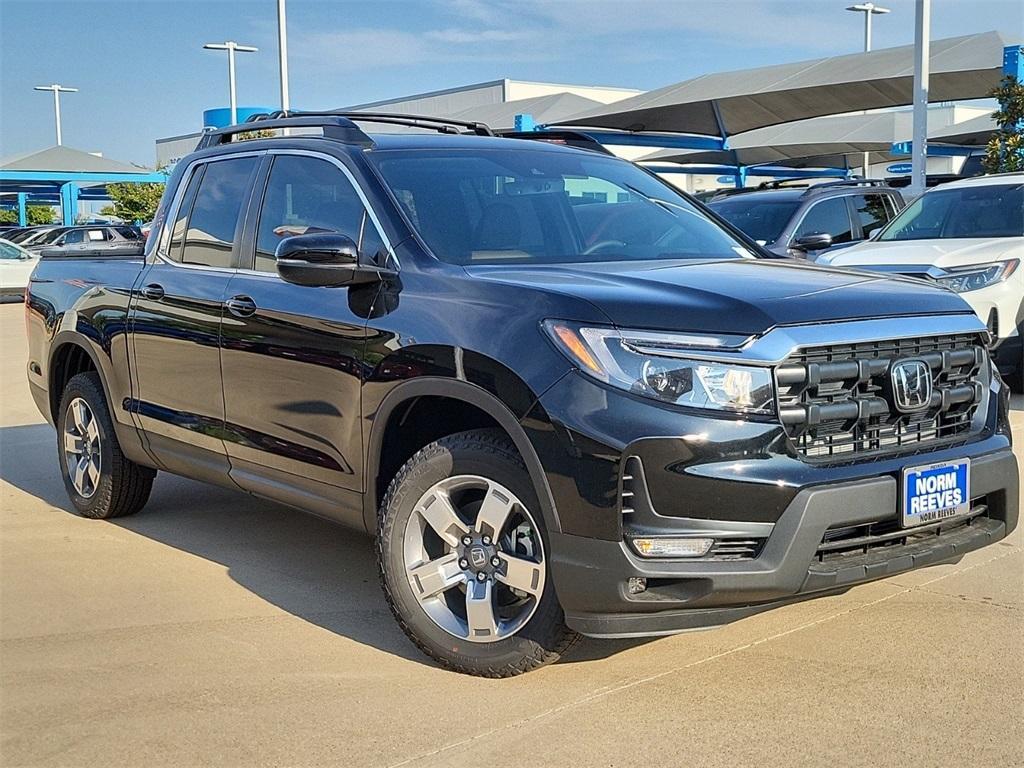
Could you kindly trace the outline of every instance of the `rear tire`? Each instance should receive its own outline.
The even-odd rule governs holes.
[[[391,483],[379,510],[377,539],[378,561],[385,597],[401,628],[417,647],[447,669],[471,675],[502,678],[521,674],[555,661],[575,643],[579,636],[567,627],[548,570],[550,544],[531,479],[511,440],[499,430],[475,430],[448,436],[426,446],[405,463]],[[446,515],[437,515],[439,495]]]
[[[156,472],[152,469],[135,464],[122,454],[114,429],[99,375],[94,372],[85,372],[71,378],[63,393],[57,419],[58,456],[66,490],[77,511],[83,516],[96,519],[106,519],[132,514],[142,508],[148,499]]]

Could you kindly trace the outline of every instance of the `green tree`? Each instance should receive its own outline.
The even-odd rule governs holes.
[[[48,205],[28,205],[26,208],[26,214],[27,224],[30,226],[53,223],[54,217],[54,209]],[[9,224],[16,224],[18,221],[18,214],[17,209],[5,209],[0,211],[0,223]]]
[[[992,116],[998,128],[989,141],[986,150],[983,165],[987,173],[1017,172],[1024,170],[1024,86],[1014,75],[1007,75],[998,86],[989,95],[997,99],[999,107]]]
[[[28,225],[33,226],[53,223],[56,217],[54,207],[46,205],[26,205],[26,216]]]
[[[144,222],[152,220],[155,214],[165,187],[165,183],[114,183],[106,185],[107,192],[113,202],[112,213],[126,222],[140,221]]]

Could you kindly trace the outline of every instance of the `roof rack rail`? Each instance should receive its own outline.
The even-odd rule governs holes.
[[[591,136],[584,132],[572,130],[550,130],[546,129],[534,131],[499,131],[500,137],[537,141],[568,146],[597,152],[608,155],[615,155],[609,149]]]
[[[467,131],[483,136],[495,136],[494,132],[485,123],[451,119],[443,117],[396,113],[370,112],[338,110],[328,111],[280,111],[253,115],[248,120],[252,122],[261,122],[265,120],[291,119],[298,117],[342,117],[355,122],[361,121],[417,127],[444,133],[458,134]]]
[[[876,179],[860,177],[853,178],[829,182],[825,182],[809,186],[804,195],[810,194],[817,190],[839,187],[856,186],[862,186],[875,187],[888,186],[888,182],[883,179]]]
[[[323,129],[323,136],[347,143],[366,147],[373,146],[373,140],[351,120],[342,115],[318,114],[281,116],[285,113],[274,113],[254,115],[245,122],[205,133],[199,143],[197,150],[228,143],[240,134],[261,130],[312,127],[319,127]]]

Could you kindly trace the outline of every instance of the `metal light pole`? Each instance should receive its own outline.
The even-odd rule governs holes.
[[[53,93],[56,131],[56,146],[62,146],[62,133],[60,103],[60,93],[70,93],[77,92],[78,88],[65,87],[56,83],[46,86],[35,86],[33,90],[40,91],[50,91]]]
[[[846,8],[847,11],[863,13],[865,21],[864,36],[864,52],[870,52],[872,49],[872,16],[890,13],[890,9],[885,8],[878,6],[871,2],[856,4]],[[862,173],[867,178],[870,158],[870,154],[866,151],[863,155]]]
[[[912,171],[910,193],[913,198],[923,194],[926,188],[927,118],[929,97],[930,57],[930,14],[931,0],[916,0],[915,25],[915,44],[912,157]]]
[[[890,9],[885,8],[878,6],[871,2],[856,4],[846,8],[847,11],[858,12],[864,13],[865,19],[864,42],[864,52],[872,51],[872,16],[890,13]]]
[[[231,124],[237,124],[237,106],[236,89],[235,66],[235,52],[258,52],[256,47],[237,44],[235,41],[227,41],[223,43],[210,43],[203,45],[204,49],[215,50],[226,50],[228,54],[229,90]]]
[[[288,66],[287,37],[286,8],[286,0],[278,0],[278,29],[279,51],[280,89],[280,95],[281,109],[286,112],[290,109]]]

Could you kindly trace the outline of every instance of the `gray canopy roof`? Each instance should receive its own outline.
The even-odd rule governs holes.
[[[845,155],[873,152],[880,161],[889,159],[888,151],[905,123],[909,126],[910,113],[886,112],[823,117],[758,129],[729,139],[730,150],[683,152],[676,150],[664,150],[642,158],[643,161],[658,161],[682,163],[717,163],[746,166],[772,164],[794,167],[843,167]],[[858,157],[855,164],[860,166],[862,159]]]
[[[600,127],[631,131],[672,132],[719,136],[729,136],[781,123],[857,110],[909,105],[913,97],[913,45],[733,72],[708,74],[633,97],[559,121],[561,125]],[[986,32],[967,36],[931,41],[930,101],[982,98],[1001,80],[1003,49],[1008,44],[998,32]],[[721,119],[716,119],[716,107]]]
[[[0,170],[9,171],[28,171],[66,173],[73,172],[112,173],[145,173],[147,169],[136,167],[61,145],[38,151],[24,153],[0,159]]]
[[[998,128],[991,114],[981,116],[959,123],[948,126],[929,135],[930,140],[936,143],[969,146],[979,146],[987,144],[991,136]]]
[[[515,116],[521,114],[530,114],[537,124],[544,124],[567,118],[572,115],[604,105],[600,102],[568,92],[561,92],[553,94],[499,103],[475,106],[446,116],[455,119],[482,122],[494,129],[513,129],[515,125]]]

